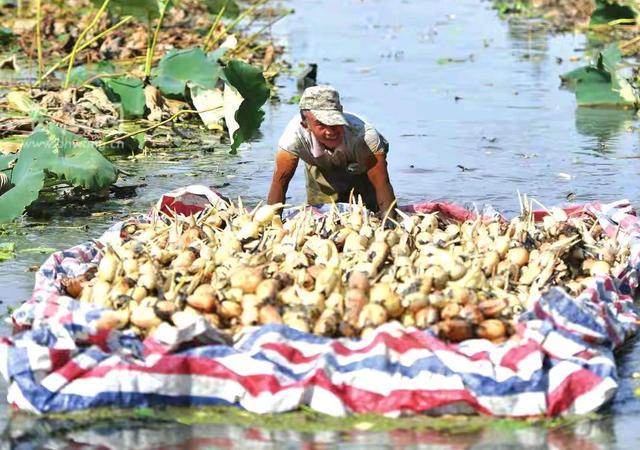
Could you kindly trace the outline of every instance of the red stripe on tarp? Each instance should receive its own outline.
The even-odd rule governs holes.
[[[88,370],[77,365],[75,361],[72,359],[65,364],[56,371],[57,375],[61,376],[69,382],[77,378],[83,378],[88,372]]]
[[[110,349],[107,343],[108,338],[113,330],[109,329],[99,329],[93,334],[89,334],[87,342],[91,344],[96,345],[103,351],[110,354]]]
[[[406,212],[422,213],[426,213],[424,214],[439,212],[451,218],[461,221],[474,220],[477,216],[474,212],[470,211],[463,207],[456,204],[443,202],[422,202],[416,204],[401,206],[399,209]]]
[[[419,412],[448,405],[454,403],[465,402],[481,413],[490,415],[489,411],[482,407],[471,394],[465,390],[447,390],[441,389],[437,391],[403,390],[395,390],[386,395],[379,394],[349,386],[332,384],[323,371],[319,370],[309,380],[314,386],[323,388],[339,397],[350,410],[356,413],[364,413],[373,412],[381,414],[399,411],[408,411]]]
[[[71,354],[71,350],[53,349],[49,349],[49,357],[51,365],[51,372],[56,371],[63,366],[69,361]]]
[[[485,360],[489,358],[489,352],[487,351],[480,351],[482,352],[478,352],[471,355],[466,355],[470,360],[474,361],[478,361]]]
[[[44,317],[48,318],[54,316],[58,311],[58,304],[53,302],[47,301],[45,305],[45,308],[43,312]]]
[[[598,208],[600,204],[596,203],[586,203],[588,204],[573,205],[561,208],[560,209],[566,213],[568,217],[578,217],[582,216],[586,214],[591,216],[591,215],[587,208]],[[546,210],[532,210],[534,221],[541,221],[545,217],[549,215],[549,212]]]
[[[585,369],[581,369],[566,377],[547,397],[547,416],[554,416],[559,415],[567,411],[580,396],[592,390],[602,382],[602,378]]]
[[[499,365],[509,368],[517,373],[520,362],[532,354],[541,352],[542,350],[541,345],[537,342],[530,339],[529,341],[511,349],[506,353],[500,361]]]
[[[237,382],[253,396],[266,391],[273,393],[281,391],[283,387],[275,376],[269,374],[249,375],[239,375],[230,368],[216,360],[202,357],[172,355],[164,355],[154,364],[149,366],[121,363],[110,365],[100,365],[90,369],[79,378],[85,379],[94,378],[99,379],[104,377],[113,371],[130,372],[137,372],[151,374],[161,377],[162,375],[179,376],[201,376]],[[296,387],[299,383],[295,383],[287,387]]]
[[[148,367],[132,365],[119,364],[112,366],[99,366],[88,371],[81,378],[101,378],[114,370],[150,373],[156,375],[181,375],[208,376],[222,380],[229,380],[239,383],[250,395],[255,396],[265,392],[276,394],[289,389],[298,389],[310,386],[327,390],[340,398],[348,408],[357,413],[371,412],[386,413],[402,410],[418,412],[463,401],[484,414],[490,414],[488,410],[479,405],[473,396],[464,389],[430,391],[410,390],[394,390],[387,395],[383,395],[346,385],[333,385],[323,370],[319,369],[312,375],[291,384],[283,385],[273,375],[257,375],[241,376],[214,360],[205,358],[181,357],[167,355],[160,359],[157,364]]]
[[[350,356],[367,353],[377,346],[383,343],[388,349],[402,354],[415,349],[425,350],[425,344],[416,340],[416,335],[421,335],[425,333],[421,332],[409,332],[399,337],[397,337],[385,332],[380,332],[376,336],[369,344],[363,347],[353,349],[340,342],[336,341],[330,344],[332,349],[337,355],[344,356]],[[306,355],[296,348],[282,343],[267,342],[259,345],[263,349],[276,351],[292,363],[299,364],[303,364],[316,359],[325,353],[326,349],[321,350],[318,354]]]

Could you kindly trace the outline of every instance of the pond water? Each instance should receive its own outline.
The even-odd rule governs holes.
[[[0,264],[0,300],[4,306],[15,306],[29,296],[34,278],[29,268],[41,264],[48,255],[28,250],[41,247],[59,250],[100,235],[108,226],[134,213],[146,211],[164,192],[196,182],[216,186],[228,195],[254,202],[265,198],[270,181],[275,147],[282,129],[298,108],[286,101],[296,94],[295,77],[304,62],[318,63],[318,81],[338,87],[346,109],[368,118],[390,140],[389,171],[400,205],[427,199],[444,199],[480,207],[487,204],[509,215],[518,211],[517,191],[533,196],[546,205],[562,205],[568,202],[609,201],[624,198],[637,202],[640,184],[634,181],[640,170],[640,155],[635,116],[632,112],[576,108],[574,94],[561,89],[558,75],[584,64],[591,44],[580,34],[550,35],[540,24],[502,22],[487,0],[436,1],[430,0],[297,0],[286,5],[295,7],[296,13],[272,28],[274,39],[288,48],[285,58],[293,63],[293,73],[278,78],[280,103],[269,104],[260,137],[234,158],[219,150],[172,151],[149,159],[117,161],[130,174],[122,184],[141,184],[136,197],[93,204],[74,205],[43,213],[47,219],[27,218],[21,236],[1,237],[15,242],[19,251],[17,259]],[[60,448],[270,448],[297,447],[322,448],[340,443],[342,447],[475,448],[640,448],[640,403],[632,393],[640,384],[631,374],[640,370],[640,342],[633,340],[619,353],[620,389],[602,419],[551,431],[536,429],[495,431],[458,436],[432,432],[354,433],[310,433],[278,432],[233,426],[203,426],[124,424],[102,429],[71,431],[49,438],[47,426],[28,425],[28,437],[11,441],[19,448],[53,447]],[[305,199],[303,173],[300,169],[289,189],[290,202],[299,203]],[[0,408],[0,425],[7,423],[8,408]],[[14,423],[8,428],[18,434],[21,425]],[[4,323],[0,328],[2,335],[11,332]]]

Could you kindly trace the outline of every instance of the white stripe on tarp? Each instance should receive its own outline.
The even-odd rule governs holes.
[[[7,402],[11,404],[15,404],[19,409],[36,414],[40,414],[40,411],[32,405],[30,401],[24,396],[17,383],[13,382],[9,386],[7,393]]]
[[[587,414],[595,411],[602,405],[611,399],[615,393],[619,385],[611,378],[604,378],[599,384],[583,394],[575,398],[570,408],[562,414]]]
[[[495,396],[480,396],[476,397],[478,403],[495,415],[517,417],[539,415],[544,415],[547,407],[546,400],[546,391],[539,391],[535,392],[524,392],[511,395]]]
[[[470,373],[485,376],[499,380],[508,379],[515,375],[524,380],[531,379],[536,370],[540,370],[542,363],[542,353],[536,350],[518,363],[516,373],[510,368],[499,365],[502,357],[518,345],[506,345],[501,349],[494,347],[487,357],[477,360],[472,360],[464,354],[458,353],[452,350],[442,350],[432,351],[426,348],[418,349],[414,348],[403,352],[398,352],[387,347],[383,341],[381,341],[365,353],[357,353],[350,355],[332,354],[336,362],[340,367],[358,363],[365,359],[378,356],[383,356],[392,363],[396,363],[408,367],[412,365],[418,360],[430,357],[436,357],[446,366],[459,373]],[[277,341],[300,352],[308,357],[317,356],[315,360],[299,363],[291,362],[276,349],[260,349],[263,354],[275,362],[285,366],[297,374],[303,374],[314,368],[323,359],[323,352],[315,353],[309,352],[309,347],[318,347],[313,344],[309,345],[305,342],[296,341],[295,346],[283,339],[275,339],[276,336],[283,337],[278,333],[268,333],[271,343]],[[485,347],[483,340],[474,340],[480,344],[481,349]],[[465,349],[470,350],[470,344]],[[251,353],[255,354],[258,350]]]
[[[51,364],[49,348],[41,346],[32,342],[31,341],[31,345],[29,345],[25,348],[27,355],[30,370],[34,372],[49,372],[52,368]]]

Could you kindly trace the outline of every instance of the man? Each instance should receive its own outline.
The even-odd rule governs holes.
[[[388,175],[386,157],[389,143],[373,127],[354,114],[343,113],[338,92],[330,86],[314,86],[306,89],[300,100],[300,116],[295,116],[288,124],[280,139],[275,159],[275,168],[268,197],[268,204],[284,202],[289,183],[295,172],[300,158],[304,161],[308,204],[318,204],[336,202],[348,202],[351,193],[361,196],[368,209],[385,213],[393,204],[395,197]]]

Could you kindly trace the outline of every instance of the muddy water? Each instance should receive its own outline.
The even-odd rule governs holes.
[[[298,0],[292,3],[297,13],[273,29],[274,38],[288,47],[287,59],[293,63],[293,75],[278,78],[280,103],[268,106],[261,137],[233,158],[221,150],[170,151],[157,158],[118,161],[129,174],[122,184],[141,184],[136,197],[42,211],[44,218],[27,218],[19,236],[1,237],[15,242],[19,251],[17,259],[0,264],[0,298],[5,306],[14,306],[29,296],[34,276],[28,269],[43,262],[47,255],[28,252],[35,247],[64,248],[100,235],[110,224],[136,212],[145,212],[163,192],[192,183],[213,184],[229,195],[239,195],[254,202],[265,197],[271,173],[272,156],[280,133],[297,108],[284,102],[296,94],[295,78],[300,62],[317,62],[319,82],[333,84],[342,92],[345,109],[366,116],[390,140],[389,171],[400,204],[427,199],[445,199],[479,207],[488,204],[509,214],[518,210],[516,191],[526,192],[547,205],[566,204],[569,196],[576,202],[628,198],[637,204],[640,185],[635,181],[640,169],[640,155],[634,115],[625,111],[577,110],[573,94],[560,89],[558,75],[581,65],[591,46],[582,35],[550,36],[540,25],[501,22],[487,1],[473,0],[442,2],[419,0],[332,0],[322,1]],[[105,448],[156,448],[160,446],[206,448],[266,448],[330,446],[337,443],[350,448],[377,446],[451,449],[456,448],[637,448],[640,444],[640,403],[632,393],[640,384],[631,374],[640,370],[640,344],[634,340],[620,354],[620,389],[601,420],[554,431],[536,429],[494,432],[462,437],[430,433],[283,433],[229,426],[200,427],[132,425],[114,426],[112,433],[87,429],[32,443],[20,439],[21,449],[46,445],[101,445]],[[294,203],[304,200],[304,182],[301,169],[289,189],[290,200]]]

